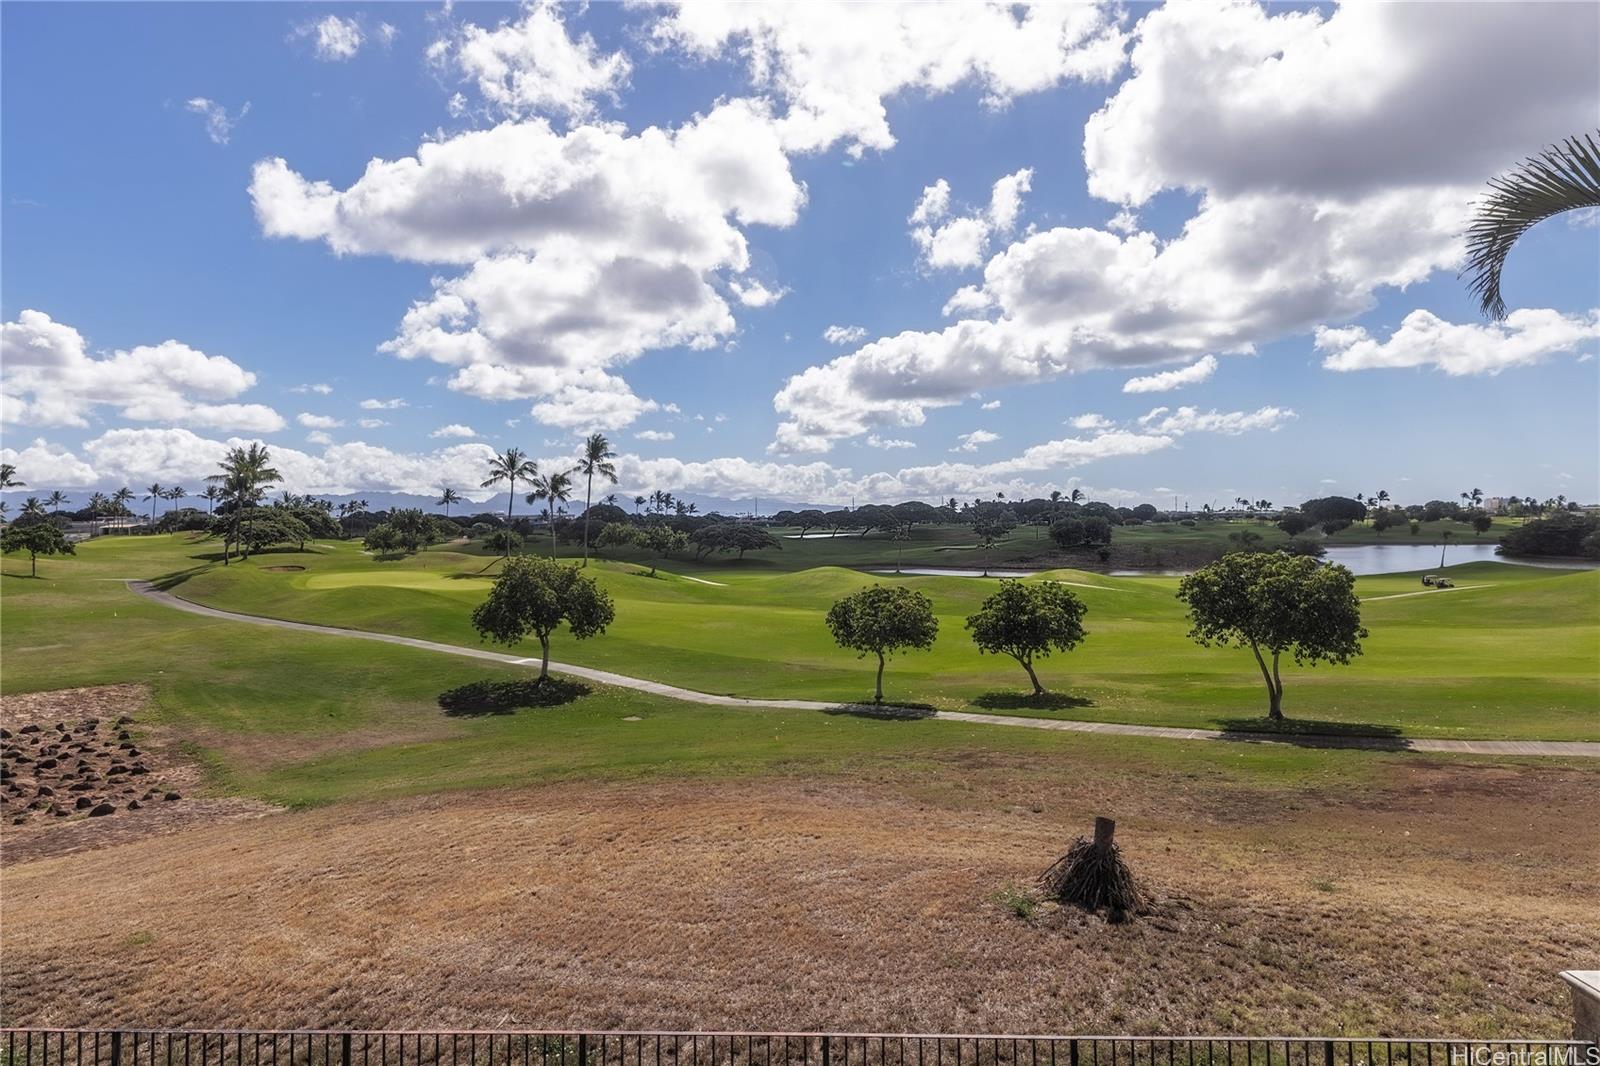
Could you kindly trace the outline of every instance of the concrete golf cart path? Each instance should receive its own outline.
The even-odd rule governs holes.
[[[1600,742],[1453,740],[1359,736],[1274,734],[1105,723],[951,711],[922,710],[811,700],[746,698],[705,693],[617,673],[551,661],[550,668],[554,672],[599,683],[705,705],[737,708],[807,710],[924,720],[929,719],[986,725],[1164,739],[1290,744],[1309,747],[1462,754],[1589,757],[1600,758]],[[127,585],[135,593],[178,610],[222,620],[318,634],[383,642],[422,650],[515,665],[537,665],[539,659],[385,633],[335,627],[227,611],[199,604],[160,590],[148,581],[128,579]]]

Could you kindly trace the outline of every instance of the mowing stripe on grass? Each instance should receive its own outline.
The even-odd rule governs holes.
[[[705,693],[640,678],[552,661],[549,669],[565,675],[678,700],[714,706],[756,709],[812,710],[890,718],[927,719],[996,726],[1181,740],[1198,740],[1288,744],[1322,748],[1490,755],[1569,756],[1600,758],[1600,742],[1514,741],[1471,741],[1300,734],[1277,734],[1088,722],[954,711],[940,711],[797,699],[758,699]],[[222,620],[389,643],[424,650],[523,666],[535,664],[538,659],[396,635],[320,625],[225,611],[196,603],[160,590],[148,581],[128,580],[128,587],[138,594],[178,610]]]

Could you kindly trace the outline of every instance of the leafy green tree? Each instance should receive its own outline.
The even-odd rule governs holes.
[[[592,492],[594,479],[597,474],[612,484],[617,484],[618,478],[615,466],[611,461],[617,455],[604,435],[596,431],[588,437],[576,469],[587,477],[586,497],[583,527],[583,565],[587,568],[589,553],[589,534],[590,512],[592,508]]]
[[[1305,516],[1299,513],[1292,513],[1284,516],[1276,523],[1279,529],[1291,537],[1296,536],[1311,527],[1313,523]]]
[[[37,577],[37,555],[75,554],[74,546],[57,526],[48,522],[40,522],[29,525],[10,524],[0,535],[0,551],[9,554],[19,551],[27,551],[30,557],[30,576]]]
[[[303,544],[310,536],[304,523],[287,512],[274,508],[250,508],[248,514],[241,516],[243,520],[236,523],[229,523],[236,516],[226,515],[213,519],[213,533],[221,523],[226,548],[228,536],[232,536],[241,553],[241,558],[247,559],[250,555],[280,544]]]
[[[927,595],[902,586],[873,585],[838,601],[831,607],[826,617],[826,623],[839,646],[858,652],[862,658],[871,653],[877,657],[874,702],[883,702],[882,680],[887,657],[903,650],[931,648],[937,638],[938,622]]]
[[[1046,692],[1034,669],[1034,659],[1048,657],[1052,650],[1068,652],[1087,636],[1082,622],[1087,608],[1073,592],[1055,581],[1027,584],[1013,580],[1003,580],[998,591],[984,601],[978,612],[966,618],[966,626],[980,652],[1011,655],[1023,667],[1032,683],[1035,697]]]
[[[695,544],[699,557],[715,552],[737,551],[740,561],[748,550],[782,549],[782,543],[763,527],[746,522],[718,522],[696,529],[687,539]]]
[[[1489,531],[1493,524],[1493,520],[1491,516],[1485,512],[1479,511],[1472,516],[1471,523],[1475,532],[1479,535]]]
[[[207,480],[220,486],[223,493],[224,510],[219,516],[224,525],[224,564],[229,566],[231,545],[238,544],[247,557],[250,545],[258,541],[250,535],[248,527],[255,516],[264,512],[257,506],[269,485],[281,479],[281,475],[271,464],[269,451],[264,445],[253,443],[246,447],[232,447],[220,464],[221,472],[209,476]],[[113,499],[125,492],[131,500],[133,494],[124,487]],[[293,540],[300,538],[291,536],[282,539]]]
[[[1279,666],[1281,654],[1289,652],[1302,667],[1324,661],[1344,665],[1361,652],[1360,640],[1368,635],[1362,624],[1352,573],[1342,566],[1321,564],[1313,558],[1275,553],[1232,553],[1182,579],[1177,596],[1188,608],[1191,638],[1204,647],[1213,645],[1250,647],[1269,692],[1269,718],[1282,721],[1282,683]]]
[[[381,523],[370,528],[363,539],[363,549],[377,557],[397,557],[404,554],[400,535],[393,525],[386,523]]]
[[[686,552],[689,548],[689,539],[686,534],[667,525],[663,522],[656,522],[640,530],[639,543],[658,560],[667,558],[674,554]],[[658,562],[652,560],[650,572],[651,576],[656,575]]]
[[[1500,540],[1500,554],[1513,557],[1550,556],[1585,556],[1585,541],[1600,529],[1600,516],[1558,510],[1547,518],[1531,520],[1507,532]]]
[[[522,540],[521,536],[509,528],[497,528],[490,531],[483,537],[482,544],[487,550],[502,554],[508,558],[516,551],[520,549]]]
[[[481,637],[512,646],[532,635],[538,638],[541,648],[540,682],[548,678],[550,637],[564,621],[576,639],[581,640],[604,633],[614,619],[614,607],[608,594],[575,567],[532,556],[523,556],[508,560],[485,601],[474,610],[471,621]]]

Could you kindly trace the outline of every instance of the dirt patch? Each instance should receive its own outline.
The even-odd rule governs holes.
[[[0,698],[0,815],[7,826],[0,862],[9,864],[131,841],[155,833],[171,832],[222,818],[253,816],[275,809],[255,801],[193,796],[202,781],[199,768],[176,752],[161,733],[135,716],[147,707],[149,693],[140,685],[120,685],[25,694]]]
[[[267,572],[296,572],[305,570],[305,566],[289,564],[290,565],[277,565],[262,567],[260,569]]]
[[[921,772],[894,779],[585,782],[339,807],[186,832],[111,850],[26,863],[5,869],[7,980],[0,1009],[18,1025],[93,1018],[100,1024],[407,1027],[480,1025],[908,1031],[1409,1033],[1564,1037],[1571,1022],[1556,970],[1600,962],[1600,937],[1589,902],[1600,892],[1600,868],[1571,858],[1596,852],[1600,799],[1594,776],[1525,766],[1521,794],[1457,795],[1454,807],[1414,813],[1415,781],[1368,789],[1391,800],[1377,809],[1257,795],[1252,824],[1189,816],[1223,788],[1206,782],[1062,777],[1029,803],[1006,767],[964,774],[959,792],[928,793]],[[1045,908],[1026,921],[996,901],[1009,888],[1027,885],[1102,808],[1119,814],[1119,843],[1155,904],[1150,916],[1120,927],[1070,908]],[[1553,806],[1570,818],[1567,828],[1529,843],[1527,825]]]

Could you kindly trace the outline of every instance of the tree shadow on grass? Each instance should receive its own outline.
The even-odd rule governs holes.
[[[1316,748],[1355,748],[1392,751],[1408,750],[1410,743],[1397,727],[1371,723],[1358,723],[1301,719],[1286,719],[1278,721],[1263,717],[1222,719],[1217,723],[1225,740],[1250,743],[1273,742]]]
[[[1050,692],[1039,694],[1010,691],[990,691],[971,699],[972,705],[987,710],[1063,710],[1093,706],[1094,700],[1064,693]]]
[[[823,712],[832,715],[840,715],[888,721],[901,721],[920,720],[933,717],[936,711],[933,706],[925,704],[895,704],[851,703],[829,707]]]
[[[512,714],[523,708],[544,708],[564,705],[591,694],[590,686],[575,682],[549,678],[545,680],[485,681],[471,682],[438,695],[438,704],[448,717],[474,717]]]

